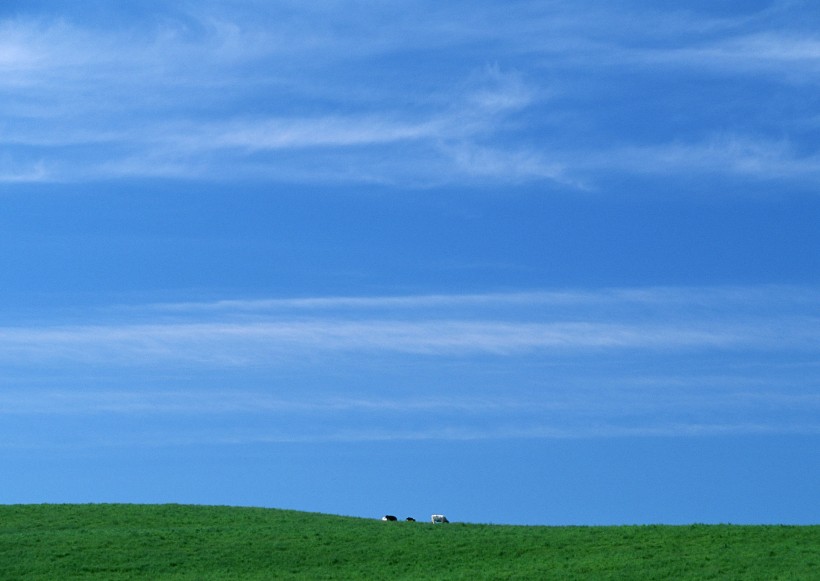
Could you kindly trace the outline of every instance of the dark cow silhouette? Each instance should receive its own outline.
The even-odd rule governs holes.
[[[386,521],[397,521],[397,517],[393,515],[384,515],[381,520]]]
[[[407,516],[406,521],[411,522],[416,522],[416,519],[412,517],[408,517]]]

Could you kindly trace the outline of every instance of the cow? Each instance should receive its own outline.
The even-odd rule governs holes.
[[[397,521],[397,517],[393,515],[384,515],[381,520],[384,521]]]
[[[416,522],[416,519],[412,517],[407,517],[405,520],[408,522]]]
[[[431,523],[436,524],[449,523],[448,519],[444,515],[438,514],[433,514],[431,517]]]

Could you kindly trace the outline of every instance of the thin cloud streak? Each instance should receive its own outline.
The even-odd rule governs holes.
[[[691,67],[709,67],[736,74],[756,74],[765,73],[782,77],[791,82],[815,84],[820,80],[817,75],[820,71],[820,38],[814,35],[798,37],[771,32],[752,35],[740,36],[715,43],[691,46],[667,50],[648,51],[641,53],[639,59],[653,64],[662,63]]]
[[[408,295],[384,296],[339,296],[267,299],[230,299],[207,302],[157,303],[122,309],[151,312],[156,311],[169,313],[208,312],[240,313],[245,312],[296,312],[337,310],[352,311],[394,309],[408,310],[447,307],[451,308],[542,307],[581,306],[585,308],[605,306],[609,309],[637,306],[657,308],[677,308],[687,306],[691,308],[734,309],[741,307],[765,307],[769,309],[802,308],[819,304],[820,289],[814,287],[779,285],[761,285],[757,286],[675,287],[604,288],[587,290],[572,289],[502,293]]]
[[[34,438],[9,438],[0,443],[0,450],[89,450],[105,448],[158,448],[275,445],[326,443],[365,443],[388,442],[520,440],[608,439],[617,438],[662,438],[768,435],[820,435],[820,426],[813,424],[774,425],[761,423],[692,422],[683,423],[630,426],[610,424],[564,426],[546,425],[489,428],[437,427],[409,429],[369,428],[331,430],[323,433],[302,433],[270,430],[264,431],[208,429],[192,431],[180,430],[126,434],[110,434],[105,438],[91,440],[68,438],[61,441],[45,441]]]
[[[391,321],[338,321],[334,320],[235,324],[185,324],[71,327],[54,329],[10,328],[0,329],[1,359],[7,361],[35,361],[52,360],[116,362],[120,364],[173,361],[236,365],[265,361],[271,357],[292,357],[305,352],[333,351],[337,352],[382,351],[434,355],[450,355],[484,353],[500,356],[537,350],[592,349],[769,348],[820,339],[820,330],[814,320],[805,325],[792,324],[772,335],[767,326],[733,326],[714,329],[713,325],[636,325],[564,322],[541,324],[449,321],[415,322]]]
[[[686,379],[657,377],[647,380],[625,376],[611,378],[606,385],[600,385],[598,380],[575,378],[545,392],[498,396],[481,394],[408,396],[304,394],[298,397],[284,396],[264,390],[195,388],[177,389],[134,388],[82,389],[4,389],[0,396],[0,415],[28,416],[103,415],[184,417],[193,416],[293,417],[318,418],[354,414],[377,417],[387,414],[418,417],[414,421],[438,422],[437,418],[504,418],[511,414],[524,417],[559,413],[565,422],[574,417],[616,417],[626,412],[632,417],[671,410],[679,414],[730,409],[760,411],[783,410],[807,414],[820,409],[820,396],[809,387],[784,383],[769,379],[762,383],[741,375],[715,379],[696,377]]]
[[[378,414],[430,414],[441,416],[452,414],[491,414],[539,410],[543,411],[565,409],[571,405],[566,397],[561,401],[535,401],[531,398],[494,397],[477,395],[460,397],[430,396],[416,398],[406,397],[320,395],[287,398],[262,391],[193,389],[137,390],[112,389],[104,390],[39,390],[35,392],[12,389],[0,393],[0,415],[95,415],[99,414],[188,416],[193,415],[225,415],[244,414],[271,416],[281,415],[320,416],[351,413]]]
[[[306,355],[330,354],[399,353],[439,357],[482,354],[501,357],[541,353],[590,353],[599,350],[769,350],[795,349],[801,352],[814,352],[820,344],[820,320],[813,288],[753,287],[749,288],[687,289],[683,288],[607,289],[596,292],[557,292],[487,295],[396,297],[341,297],[153,305],[108,314],[120,320],[91,324],[0,327],[0,360],[15,362],[27,361],[100,362],[121,365],[157,364],[183,361],[203,365],[276,364]]]
[[[583,167],[592,172],[598,172],[603,170],[662,175],[677,174],[692,174],[735,175],[763,179],[814,179],[820,176],[820,151],[799,155],[792,144],[783,140],[752,139],[741,136],[721,136],[706,141],[689,143],[676,142],[650,146],[630,147],[612,151],[587,154],[577,154],[578,161],[570,166]]]

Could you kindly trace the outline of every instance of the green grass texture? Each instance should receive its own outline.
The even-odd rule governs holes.
[[[112,581],[136,579],[161,580],[379,579],[518,580],[616,579],[621,580],[820,580],[820,526],[738,526],[734,525],[648,526],[520,526],[454,523],[434,525],[427,522],[396,522],[264,508],[176,505],[78,504],[70,505],[0,505],[0,581],[94,579]]]

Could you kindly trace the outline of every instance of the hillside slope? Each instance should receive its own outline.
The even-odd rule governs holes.
[[[129,579],[175,580],[362,579],[563,579],[707,579],[812,580],[820,578],[820,527],[743,526],[533,527],[464,524],[434,525],[426,523],[393,522],[270,509],[174,505],[108,505],[0,505],[0,580],[103,579],[113,581]]]

